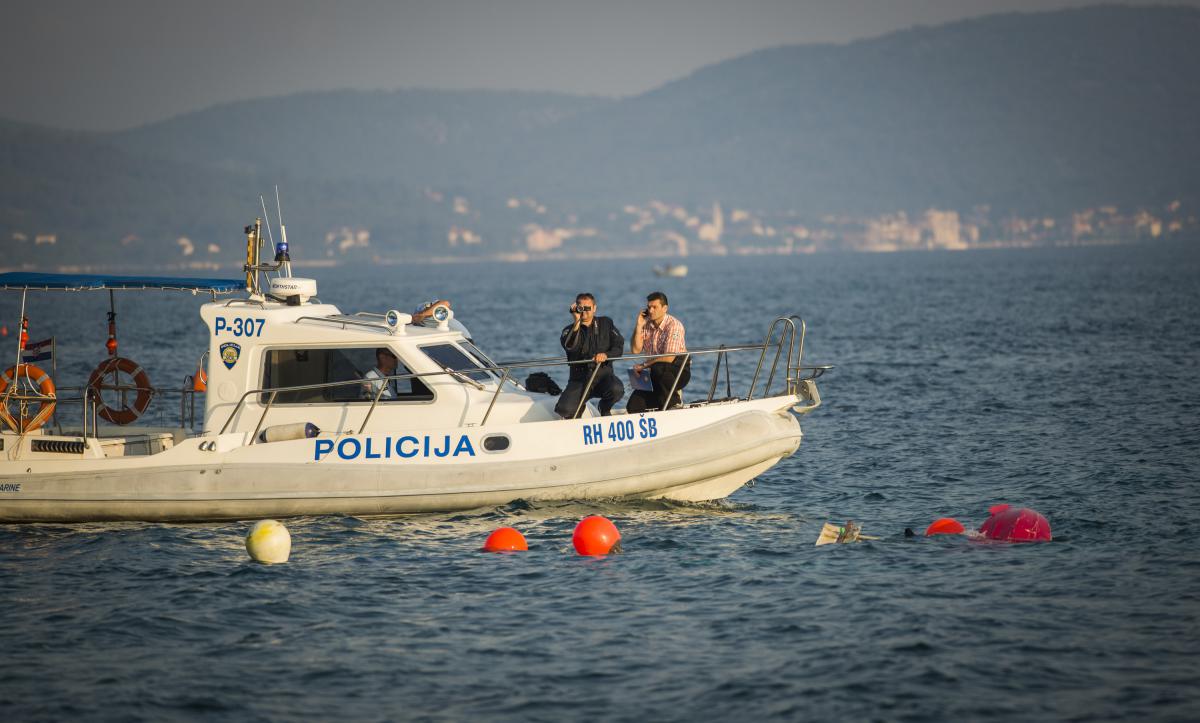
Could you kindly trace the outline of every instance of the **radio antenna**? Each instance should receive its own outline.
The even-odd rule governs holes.
[[[269,217],[269,213],[265,205],[265,198],[260,194],[260,202],[263,212],[263,216],[266,222],[266,227],[268,231],[268,236],[273,246],[274,246],[274,241]],[[260,238],[260,247],[261,245],[261,236]]]
[[[277,254],[277,261],[282,263],[285,277],[291,277],[289,249],[286,233],[286,227],[283,222],[280,195],[278,185],[275,185],[275,191],[277,206],[277,214],[281,230],[281,242],[276,246]]]
[[[268,236],[273,246],[275,244],[271,228],[269,217],[269,213],[265,205],[265,198],[260,194],[260,203],[261,203],[268,231]]]

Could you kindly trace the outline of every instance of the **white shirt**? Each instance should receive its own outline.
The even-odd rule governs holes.
[[[390,374],[386,374],[377,367],[367,372],[364,377],[368,382],[367,387],[373,399],[383,386],[383,392],[378,396],[382,400],[396,399],[400,394],[400,381],[395,379],[384,380]],[[411,381],[405,380],[406,385],[411,393]],[[403,373],[398,370],[392,374]]]

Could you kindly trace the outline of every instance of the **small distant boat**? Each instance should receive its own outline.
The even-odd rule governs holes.
[[[655,275],[661,277],[686,277],[688,273],[688,269],[687,265],[679,264],[667,264],[663,266],[656,266],[652,269]]]

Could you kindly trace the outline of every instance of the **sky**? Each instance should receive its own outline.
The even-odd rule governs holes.
[[[1089,5],[1088,0],[537,0],[431,0],[427,2],[334,0],[5,0],[0,31],[0,118],[76,130],[118,130],[231,101],[314,90],[407,88],[537,90],[616,97],[638,95],[700,68],[766,47],[808,43],[842,43],[921,25],[934,25],[997,12],[1027,12]],[[1131,5],[1161,4],[1152,0],[1126,0]],[[1176,0],[1174,4],[1200,5],[1200,0]]]

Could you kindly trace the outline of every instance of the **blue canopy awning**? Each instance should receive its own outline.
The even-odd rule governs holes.
[[[66,274],[11,272],[0,274],[0,290],[55,290],[78,291],[101,290],[175,290],[221,294],[237,292],[246,288],[243,279],[220,279],[177,277],[119,276],[96,274]]]

